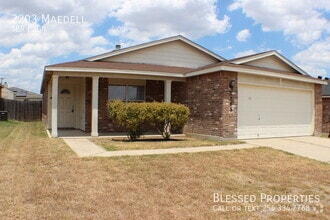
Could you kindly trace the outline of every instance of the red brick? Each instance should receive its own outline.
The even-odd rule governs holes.
[[[220,72],[212,73],[188,78],[186,84],[186,92],[187,98],[184,103],[189,106],[191,113],[190,119],[185,128],[185,132],[199,134],[223,137],[224,138],[237,138],[237,72],[226,72],[222,71]],[[236,81],[232,92],[229,86],[230,80],[234,80]],[[232,107],[230,104],[232,98]]]
[[[314,131],[314,135],[320,135],[322,132],[322,86],[323,85],[315,84],[314,88],[315,112],[314,127],[315,125]]]
[[[323,133],[327,133],[330,134],[330,98],[323,98],[322,101],[323,110],[322,125],[322,131]]]

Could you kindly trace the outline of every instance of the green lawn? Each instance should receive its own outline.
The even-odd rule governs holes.
[[[4,138],[8,136],[13,129],[19,124],[19,122],[13,121],[0,121],[0,138]]]
[[[213,152],[106,158],[80,158],[59,138],[49,139],[45,133],[43,124],[39,122],[29,123],[8,122],[7,124],[1,122],[0,155],[0,219],[284,219],[329,219],[330,213],[330,165],[268,148],[259,148]],[[258,196],[263,193],[273,196],[278,195],[308,195],[312,197],[319,196],[320,201],[316,203],[299,203],[298,205],[309,205],[311,209],[284,211],[267,209],[267,205],[279,205],[278,203],[260,202],[214,202],[215,193],[226,195],[247,195]],[[242,210],[220,210],[221,205],[231,209],[234,205]],[[260,206],[262,209],[251,211],[243,207]]]

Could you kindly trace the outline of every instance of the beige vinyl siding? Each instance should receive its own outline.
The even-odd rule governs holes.
[[[291,72],[296,72],[296,71],[281,60],[275,56],[271,56],[245,63],[244,65],[246,65],[258,67],[263,67],[277,70]]]
[[[162,65],[169,66],[186,67],[191,68],[195,68],[211,64],[218,62],[216,59],[202,52],[191,46],[179,41],[172,42],[138,50],[115,56],[102,60],[105,61],[126,62],[133,63],[141,63]]]

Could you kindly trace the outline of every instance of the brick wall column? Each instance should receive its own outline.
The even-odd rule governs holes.
[[[184,103],[189,106],[191,114],[188,122],[184,129],[185,133],[189,133],[216,136],[226,138],[237,138],[237,73],[233,72],[221,71],[222,72],[217,72],[188,78],[185,86],[186,94],[186,99]],[[229,86],[232,81],[232,87]]]
[[[314,102],[315,108],[314,106],[315,111],[314,120],[314,135],[320,135],[322,132],[322,94],[322,85],[318,84],[314,84]]]
[[[322,126],[322,132],[328,134],[330,134],[330,97],[326,98],[323,98],[322,101],[323,109]]]

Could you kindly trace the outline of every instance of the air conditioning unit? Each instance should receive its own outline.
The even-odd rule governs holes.
[[[0,121],[8,121],[8,112],[6,111],[0,111]]]

